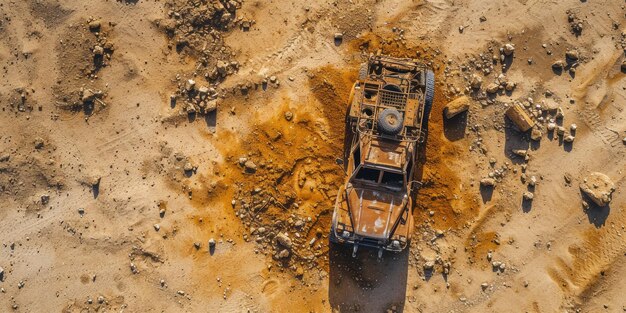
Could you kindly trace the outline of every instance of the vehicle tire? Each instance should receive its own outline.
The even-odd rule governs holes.
[[[433,103],[434,97],[435,85],[435,81],[434,74],[432,70],[427,70],[425,77],[425,100],[423,120],[423,125],[422,129],[424,132],[428,132],[428,124],[429,118]]]
[[[362,81],[366,79],[368,73],[367,72],[368,68],[367,63],[362,63],[360,66],[358,78],[358,80]]]
[[[378,117],[378,128],[382,133],[390,135],[396,135],[402,130],[403,126],[403,117],[401,113],[395,109],[391,108],[387,108],[380,113]]]

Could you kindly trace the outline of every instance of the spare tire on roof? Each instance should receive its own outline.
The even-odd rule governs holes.
[[[385,109],[379,114],[377,122],[378,122],[378,127],[379,131],[383,133],[383,134],[394,135],[398,134],[403,128],[403,117],[401,113],[397,110],[392,108]]]

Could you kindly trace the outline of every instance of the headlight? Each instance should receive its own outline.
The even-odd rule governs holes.
[[[350,232],[344,230],[342,234],[342,237],[347,238],[351,237],[350,236]]]
[[[400,242],[397,240],[393,240],[392,242],[392,246],[395,248],[400,248]]]

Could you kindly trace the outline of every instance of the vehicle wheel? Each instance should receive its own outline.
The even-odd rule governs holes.
[[[428,123],[431,110],[434,98],[435,81],[434,74],[432,70],[427,70],[425,77],[425,100],[423,120],[423,131],[428,133]]]
[[[403,117],[401,113],[395,109],[391,108],[387,108],[380,113],[378,119],[378,127],[381,132],[385,134],[392,135],[398,134],[402,130],[403,126]]]
[[[368,73],[367,72],[368,68],[367,63],[362,63],[360,66],[358,78],[361,81],[365,80],[365,77],[366,79]]]

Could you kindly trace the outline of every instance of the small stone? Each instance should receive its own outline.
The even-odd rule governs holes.
[[[570,127],[570,131],[575,132],[577,128],[577,125],[575,124],[571,124]]]
[[[337,41],[341,41],[343,38],[343,33],[338,32],[334,34],[334,39]]]
[[[277,81],[277,77],[275,76],[271,76],[269,79],[271,83],[276,83]]]
[[[534,197],[534,194],[531,192],[527,191],[523,193],[523,199],[526,201],[532,201]]]
[[[290,249],[292,246],[292,242],[290,238],[286,235],[282,233],[281,233],[276,236],[276,241],[281,245],[288,249]]]
[[[492,178],[483,178],[485,179],[481,179],[480,184],[481,186],[486,187],[494,187],[496,184],[496,180]]]
[[[580,56],[578,51],[574,49],[571,49],[566,51],[566,58],[573,61],[577,61],[578,60]]]
[[[429,271],[433,269],[434,267],[434,262],[432,261],[428,261],[423,264],[423,269]]]
[[[562,70],[566,65],[565,61],[561,60],[557,60],[552,64],[552,68],[556,70]]]
[[[44,146],[44,140],[42,138],[38,137],[34,139],[34,145],[36,149],[42,149]]]
[[[523,283],[524,287],[528,287],[529,286],[529,282],[528,281],[524,281]]]
[[[159,231],[160,229],[160,225],[158,224],[154,224],[153,226],[155,230],[155,231]]]
[[[179,295],[184,296],[185,294],[186,293],[182,290],[178,290],[177,293]]]
[[[201,243],[199,242],[194,242],[194,244],[193,244],[195,249],[197,249],[197,250],[201,248]]]
[[[287,111],[286,113],[285,111],[284,117],[287,121],[291,121],[293,118],[293,113],[291,111]]]
[[[84,215],[85,211],[84,208],[80,208],[79,207],[78,212],[81,216]]]
[[[303,267],[299,266],[296,270],[296,273],[295,274],[297,278],[302,278],[304,274],[304,270]]]
[[[481,77],[478,75],[474,74],[471,76],[470,83],[471,88],[475,89],[479,89],[481,86],[483,81]]]
[[[185,84],[185,90],[189,92],[195,89],[196,84],[195,80],[191,79],[189,79]]]
[[[485,282],[481,284],[481,286],[482,290],[486,290],[489,286],[489,284]]]
[[[560,126],[558,127],[557,128],[557,135],[562,136],[564,135],[566,130],[565,129],[564,127]]]
[[[540,130],[534,127],[531,132],[531,136],[530,134],[531,140],[536,141],[540,141],[542,137],[543,134],[542,133]]]
[[[575,137],[571,135],[566,135],[568,136],[565,136],[563,140],[565,141],[563,142],[572,143],[574,141]]]
[[[100,29],[101,25],[101,21],[97,20],[93,20],[95,21],[92,21],[88,24],[91,31],[98,31]]]
[[[503,271],[506,269],[506,265],[507,264],[504,263],[500,264],[499,268],[502,272]]]
[[[184,171],[187,172],[191,171],[195,168],[193,166],[190,162],[186,162],[184,166]]]
[[[514,154],[521,157],[526,157],[528,155],[528,151],[523,149],[515,149],[511,151],[514,153],[512,154]]]
[[[554,131],[556,127],[556,124],[551,122],[547,124],[547,127],[548,131]]]
[[[131,262],[130,265],[131,272],[134,274],[137,274],[138,272],[138,270],[135,264]]]
[[[503,51],[504,55],[509,56],[513,54],[515,49],[514,45],[512,44],[505,44],[502,49],[503,49]]]
[[[105,55],[104,54],[104,48],[102,46],[96,45],[95,47],[94,45],[93,51],[94,55],[99,56]]]
[[[208,242],[209,247],[215,247],[216,243],[215,239],[211,238],[210,238]]]
[[[499,85],[494,83],[492,83],[488,85],[486,89],[486,92],[490,94],[494,94],[498,92],[499,88]]]
[[[284,249],[279,252],[278,257],[280,259],[284,259],[289,257],[290,253],[288,249]]]
[[[256,172],[257,167],[255,163],[253,161],[249,160],[244,163],[245,171],[248,173],[252,173]]]
[[[505,86],[505,90],[507,91],[511,91],[514,90],[517,84],[512,82],[507,82]]]

